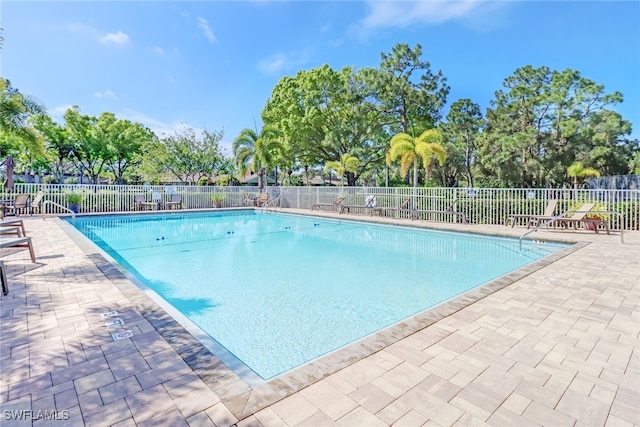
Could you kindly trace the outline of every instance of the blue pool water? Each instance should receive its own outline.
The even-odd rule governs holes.
[[[423,230],[283,214],[238,211],[234,212],[78,217],[74,226],[262,378],[268,379],[359,339],[558,250],[567,245],[524,242],[520,248],[518,240],[456,233]]]

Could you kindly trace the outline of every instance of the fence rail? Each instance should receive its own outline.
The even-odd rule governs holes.
[[[460,188],[362,187],[267,187],[264,191],[268,192],[271,198],[279,197],[279,206],[285,208],[310,209],[313,203],[331,203],[340,197],[346,197],[344,204],[363,207],[362,213],[368,196],[375,196],[376,207],[398,208],[407,201],[410,209],[437,211],[453,210],[464,213],[470,223],[483,224],[504,224],[508,215],[541,215],[550,199],[558,199],[557,212],[577,210],[583,203],[594,203],[594,210],[621,212],[621,217],[610,215],[605,217],[612,230],[640,230],[640,190],[574,189],[475,188],[471,189]],[[37,193],[44,193],[43,199],[65,206],[67,193],[78,193],[82,195],[80,212],[108,213],[113,212],[126,212],[136,210],[135,195],[143,195],[150,201],[154,191],[160,193],[162,207],[174,192],[181,195],[183,209],[214,208],[213,194],[222,194],[224,199],[222,207],[244,207],[245,192],[251,199],[259,194],[258,187],[176,186],[91,185],[41,184],[17,183],[11,194],[5,189],[0,190],[0,200],[10,200],[20,193],[32,194],[32,200]],[[455,216],[439,213],[428,213],[423,215],[424,219],[443,222],[460,220]],[[395,211],[399,216],[410,218],[410,211]],[[63,209],[52,207],[51,213],[65,214]]]

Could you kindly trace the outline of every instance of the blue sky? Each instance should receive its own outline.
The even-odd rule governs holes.
[[[224,130],[223,146],[227,148],[242,128],[260,126],[260,112],[279,78],[326,64],[337,70],[345,66],[360,68],[379,65],[381,52],[388,53],[396,43],[422,44],[424,57],[435,71],[442,70],[451,88],[448,104],[460,98],[470,98],[485,110],[504,80],[522,65],[547,66],[554,70],[576,69],[585,77],[604,85],[607,92],[622,91],[625,101],[615,109],[634,125],[633,138],[640,136],[640,2],[474,1],[369,2],[365,1],[260,1],[111,1],[107,2],[1,1],[0,16],[4,39],[0,70],[21,92],[34,96],[46,106],[50,115],[58,121],[69,106],[78,105],[83,113],[97,116],[107,110],[121,117],[143,123],[159,134],[179,128],[184,123],[196,129]]]

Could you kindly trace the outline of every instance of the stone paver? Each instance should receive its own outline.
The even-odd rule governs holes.
[[[52,219],[45,222],[36,217],[25,218],[27,231],[32,237],[39,262],[32,264],[26,251],[0,250],[8,270],[10,293],[0,299],[0,414],[16,414],[10,425],[58,425],[52,420],[26,420],[25,414],[67,411],[67,425],[104,426],[186,425],[197,426],[258,426],[513,425],[554,425],[627,426],[640,425],[640,232],[627,232],[624,245],[615,233],[611,236],[557,231],[539,231],[538,239],[572,239],[583,242],[565,255],[532,270],[486,286],[496,288],[449,312],[441,307],[382,333],[330,356],[323,371],[311,365],[262,385],[249,385],[225,366],[115,268],[89,243],[75,238],[68,225]],[[415,221],[414,225],[517,236],[523,229],[505,227],[461,226]],[[126,325],[107,329],[102,313],[116,310]],[[134,333],[132,338],[115,341],[110,334],[127,329]]]

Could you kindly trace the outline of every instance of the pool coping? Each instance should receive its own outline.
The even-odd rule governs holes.
[[[276,402],[301,390],[389,346],[414,334],[480,300],[553,263],[588,245],[589,242],[577,241],[562,237],[555,239],[544,239],[572,245],[504,275],[394,324],[267,381],[261,383],[247,382],[238,373],[228,366],[194,336],[194,331],[184,326],[139,286],[141,282],[66,221],[56,218],[64,231],[115,287],[119,289],[138,311],[174,349],[190,367],[221,400],[237,419],[241,420]],[[318,215],[314,212],[306,216],[338,218],[345,221],[369,222],[386,225],[438,230],[443,229],[430,227],[428,221],[419,224],[407,223],[392,224],[364,216],[350,217],[338,217],[334,215]],[[495,236],[469,229],[468,234]],[[196,210],[200,212],[222,212],[229,209]],[[281,213],[305,215],[305,212],[291,212],[285,211]],[[145,213],[163,214],[168,212],[150,211]],[[505,232],[504,237],[515,238]],[[446,230],[454,232],[466,232],[458,230]],[[245,211],[253,208],[240,208]]]

